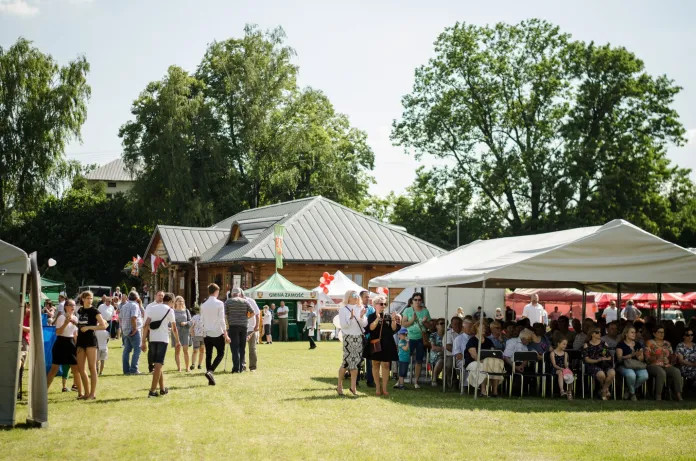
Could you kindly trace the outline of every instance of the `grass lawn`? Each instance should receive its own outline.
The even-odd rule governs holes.
[[[147,398],[150,375],[127,377],[120,374],[120,346],[111,341],[110,358],[98,388],[98,400],[90,402],[75,401],[76,393],[61,393],[59,377],[49,393],[49,428],[44,430],[19,428],[0,432],[0,458],[15,460],[48,459],[219,459],[230,454],[236,459],[439,459],[543,459],[694,459],[696,420],[696,401],[677,402],[613,402],[528,398],[474,400],[467,396],[425,388],[418,390],[392,391],[390,398],[377,398],[362,385],[358,398],[338,397],[334,389],[341,351],[339,342],[321,342],[316,350],[308,351],[306,343],[279,343],[259,346],[259,371],[240,375],[217,374],[218,386],[210,387],[200,371],[189,374],[175,372],[173,353],[167,353],[166,380],[171,394],[160,398]],[[26,420],[26,403],[19,405],[17,422]],[[141,370],[146,367],[146,358],[141,356]]]

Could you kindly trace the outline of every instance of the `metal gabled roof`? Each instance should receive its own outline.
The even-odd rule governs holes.
[[[197,248],[199,256],[203,254],[220,241],[225,242],[230,230],[205,228],[176,226],[158,225],[155,233],[159,232],[161,238],[169,256],[169,261],[177,263],[183,262],[187,262],[191,256],[190,250]]]
[[[445,251],[440,248],[393,227],[322,197],[312,197],[245,211],[215,225],[212,229],[229,228],[233,223],[251,219],[255,220],[283,216],[280,220],[269,219],[269,227],[258,233],[256,239],[240,242],[219,242],[202,255],[201,263],[228,262],[243,260],[274,260],[273,223],[285,224],[284,245],[284,259],[297,262],[329,262],[410,264],[424,261]]]
[[[99,167],[85,175],[85,179],[99,181],[135,181],[136,172],[127,168],[124,161],[120,158],[119,158]]]

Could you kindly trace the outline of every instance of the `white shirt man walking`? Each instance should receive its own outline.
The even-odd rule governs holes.
[[[525,318],[529,319],[531,324],[539,323],[548,324],[548,316],[546,312],[544,307],[539,303],[539,299],[537,294],[533,294],[531,297],[531,303],[525,306],[521,318]]]
[[[175,340],[176,346],[180,346],[173,307],[174,303],[175,295],[171,293],[166,293],[163,297],[163,304],[154,303],[147,306],[145,317],[146,318],[143,330],[143,336],[149,339],[149,347],[152,352],[154,366],[151,386],[148,397],[156,397],[166,395],[168,391],[164,384],[164,376],[162,372],[162,367],[164,362],[169,341],[169,325],[172,330],[172,335]],[[148,342],[143,342],[141,348],[144,353],[148,350]],[[159,383],[159,394],[155,391]]]
[[[210,385],[215,385],[214,372],[224,357],[225,343],[230,343],[230,339],[226,330],[224,310],[224,303],[218,299],[220,289],[218,285],[213,283],[208,286],[209,298],[200,305],[200,314],[206,335],[204,340],[206,355],[206,371],[205,375]],[[216,351],[216,356],[214,360],[212,359],[213,347]]]

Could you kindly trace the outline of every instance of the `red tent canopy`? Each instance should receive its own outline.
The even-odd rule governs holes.
[[[657,293],[636,293],[630,298],[635,302],[653,302],[657,303]],[[689,300],[685,298],[679,293],[662,293],[662,303],[671,303],[686,302]]]
[[[516,289],[506,298],[512,301],[530,301],[532,295],[537,293],[540,302],[552,303],[555,302],[561,303],[582,302],[582,291],[570,288],[568,289]],[[591,296],[588,296],[587,303],[593,302]]]

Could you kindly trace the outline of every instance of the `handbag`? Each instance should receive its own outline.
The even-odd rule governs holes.
[[[429,349],[431,348],[431,343],[429,338],[427,334],[427,330],[424,330],[424,329],[420,320],[414,310],[414,314],[416,317],[416,321],[418,325],[421,332],[424,348]]]
[[[171,309],[168,309],[164,316],[160,320],[156,321],[151,321],[149,327],[150,325],[150,329],[159,329],[162,323],[168,315]]]
[[[623,367],[629,369],[635,370],[639,370],[646,369],[647,367],[646,363],[636,359],[630,358],[632,359],[624,359],[623,362]]]
[[[362,341],[363,351],[366,351],[368,347],[369,341],[365,334],[362,334]],[[347,306],[346,307],[351,313],[351,318],[353,318],[358,326],[359,329],[362,330],[362,328],[359,323],[357,319],[354,315],[354,311]]]
[[[370,349],[371,353],[378,353],[382,351],[381,344],[381,337],[384,323],[384,319],[382,319],[379,336],[378,339],[370,340]]]

